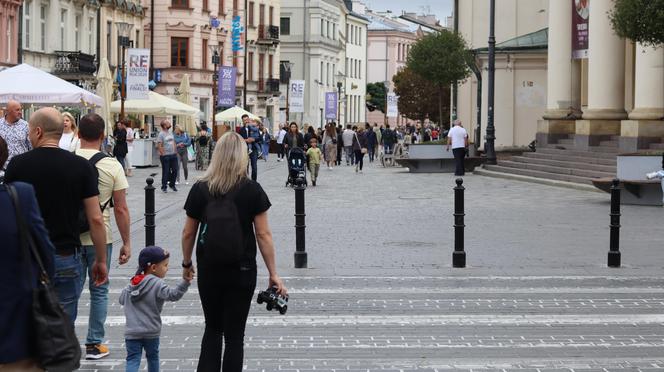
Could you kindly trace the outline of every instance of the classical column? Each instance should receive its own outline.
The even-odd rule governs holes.
[[[550,1],[548,22],[549,26],[548,39],[547,87],[547,107],[544,115],[544,119],[564,119],[571,113],[572,99],[572,44],[571,46],[572,32],[571,26],[572,18],[572,2],[564,0],[562,1]]]
[[[635,102],[634,109],[629,115],[629,119],[642,120],[662,120],[664,117],[664,51],[661,47],[657,49],[637,44],[635,52]]]
[[[613,8],[613,0],[594,0],[590,6],[589,23],[588,97],[588,108],[583,111],[583,119],[590,119],[619,120],[627,117],[624,107],[625,55],[625,41],[615,34],[607,13]]]
[[[664,136],[664,51],[661,47],[657,49],[637,44],[635,50],[635,79],[634,108],[629,115],[629,119],[621,122],[621,134],[619,145],[622,152],[632,152],[642,149],[648,149],[652,143],[661,143]]]

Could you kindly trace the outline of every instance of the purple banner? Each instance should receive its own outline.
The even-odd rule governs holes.
[[[337,92],[327,92],[325,95],[325,120],[337,120]]]
[[[573,4],[572,25],[572,57],[575,59],[579,59],[588,58],[589,10],[590,0],[571,0]]]
[[[221,66],[219,71],[218,82],[218,106],[225,107],[231,107],[235,106],[236,85],[237,69],[236,67],[225,66]]]

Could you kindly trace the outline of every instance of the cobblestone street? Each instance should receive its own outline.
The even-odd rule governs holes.
[[[273,159],[260,165],[259,179],[273,203],[269,214],[278,253],[278,271],[285,280],[291,296],[288,314],[281,316],[253,303],[247,330],[245,351],[246,371],[664,371],[664,290],[662,278],[664,235],[661,231],[663,208],[623,206],[622,236],[623,269],[607,269],[609,195],[470,175],[465,178],[468,269],[451,269],[454,177],[446,174],[408,174],[403,168],[384,168],[371,164],[359,175],[350,167],[322,169],[318,185],[306,190],[308,269],[293,269],[294,233],[293,190],[284,188],[286,165]],[[112,264],[107,337],[111,355],[99,361],[83,361],[83,371],[124,370],[124,316],[117,297],[136,267],[137,255],[144,242],[143,189],[145,177],[159,168],[138,170],[130,181],[133,256],[128,266]],[[162,371],[195,371],[204,324],[195,283],[181,301],[164,305],[161,347]],[[180,237],[184,215],[182,207],[190,186],[181,185],[178,193],[157,194],[157,243],[172,252],[170,279],[176,280],[180,273]],[[77,329],[80,338],[84,335],[90,296],[86,289],[81,299]],[[268,283],[259,257],[259,290]]]

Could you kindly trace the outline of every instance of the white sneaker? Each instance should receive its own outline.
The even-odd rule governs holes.
[[[187,181],[185,181],[185,185],[189,185],[189,182]]]
[[[178,185],[181,183],[178,181],[176,181],[175,184]]]

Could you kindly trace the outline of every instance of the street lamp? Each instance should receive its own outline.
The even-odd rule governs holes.
[[[220,54],[219,56],[220,49],[220,45],[209,45],[209,48],[212,54],[212,64],[214,65],[213,80],[213,92],[212,113],[211,126],[212,124],[213,137],[216,141],[217,132],[216,134],[217,129],[215,123],[215,119],[216,109],[218,104],[217,100],[218,86],[218,66],[220,63]]]
[[[121,47],[121,74],[120,95],[121,101],[120,120],[124,120],[124,113],[125,115],[124,105],[126,98],[126,77],[125,56],[125,52],[126,48],[130,46],[129,34],[133,26],[132,24],[124,22],[116,22],[116,26],[118,31],[118,43]]]
[[[494,103],[495,81],[495,0],[490,0],[490,21],[488,47],[488,106],[487,108],[488,112],[486,134],[485,153],[486,151],[487,164],[497,164],[495,149]]]
[[[339,73],[336,76],[337,80],[337,84],[338,98],[338,102],[337,119],[338,125],[342,125],[340,118],[342,97],[341,96],[343,84],[342,80],[346,77],[346,75]],[[346,116],[344,121],[348,122],[348,118]]]
[[[288,62],[281,62],[285,73],[287,77],[286,105],[286,124],[290,121],[289,117],[290,111],[289,104],[289,96],[290,88],[291,74],[292,68],[294,65],[294,63]]]
[[[387,114],[388,108],[388,96],[389,92],[390,82],[391,81],[387,80],[383,82],[383,83],[385,87],[385,105],[384,120],[384,124],[386,125],[389,123]]]

